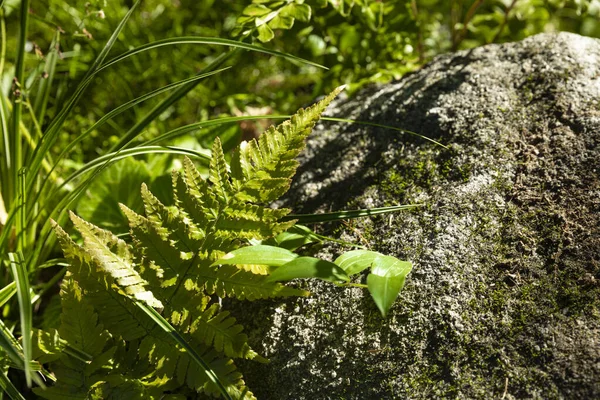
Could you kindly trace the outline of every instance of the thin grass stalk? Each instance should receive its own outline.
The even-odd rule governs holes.
[[[12,197],[12,191],[10,190],[9,179],[11,161],[10,154],[10,135],[8,129],[6,109],[4,105],[5,99],[4,93],[0,93],[0,127],[1,133],[0,150],[4,156],[2,161],[0,161],[0,176],[1,184],[0,189],[2,192],[0,196],[3,196],[3,200],[8,197]],[[6,55],[6,26],[4,14],[4,10],[0,4],[0,76],[3,76],[4,72],[5,59]],[[4,207],[4,211],[8,210],[8,206],[3,201]]]
[[[60,37],[60,31],[57,30],[51,43],[50,50],[47,56],[47,60],[44,68],[44,72],[48,76],[43,77],[38,87],[38,90],[33,107],[36,120],[43,124],[49,97],[52,87],[56,70],[56,65],[59,58],[58,49]]]
[[[53,198],[60,195],[61,190],[67,185],[84,174],[89,172],[98,173],[105,168],[107,168],[116,162],[125,158],[141,155],[152,154],[175,154],[184,155],[210,162],[210,151],[199,151],[182,147],[168,146],[140,146],[104,155],[93,160],[71,174],[66,179],[49,194],[48,198]],[[89,178],[85,181],[73,191],[65,196],[48,214],[54,219],[54,215],[63,213],[70,204],[77,199],[80,193],[84,190],[92,183],[94,175],[91,179]],[[38,220],[41,216],[38,214],[35,215],[30,212],[28,218]]]
[[[168,108],[182,98],[197,86],[198,82],[190,82],[173,93],[159,103],[147,114],[132,127],[110,150],[110,152],[114,152],[122,148],[126,148],[145,128]],[[221,54],[206,67],[199,71],[198,75],[215,70],[234,55],[242,51],[239,49],[233,49],[232,51]]]
[[[4,208],[5,213],[9,208],[10,204],[6,204],[9,198],[12,198],[14,194],[14,188],[11,184],[11,176],[12,174],[11,169],[12,163],[10,147],[10,132],[8,126],[8,114],[6,105],[7,101],[5,96],[0,92],[0,128],[2,136],[2,139],[0,144],[2,153],[4,156],[2,161],[0,161],[0,170],[1,188],[2,192],[0,194],[3,199],[5,210]]]
[[[20,315],[24,366],[25,375],[27,386],[31,388],[32,380],[32,374],[30,362],[32,357],[32,312],[30,292],[29,277],[26,271],[26,268],[22,253],[20,251],[16,253],[9,253],[10,264],[14,279],[17,284],[17,295],[19,306]]]
[[[359,218],[384,214],[411,209],[423,206],[425,204],[411,204],[407,205],[401,205],[368,209],[350,210],[330,213],[308,214],[290,214],[280,219],[283,221],[297,220],[298,224],[315,223],[328,222]]]
[[[20,20],[19,35],[15,65],[15,75],[14,80],[15,90],[13,94],[12,131],[10,136],[12,141],[10,150],[12,151],[11,158],[13,163],[12,172],[12,179],[13,185],[17,183],[19,171],[23,165],[22,154],[22,146],[19,127],[21,122],[21,117],[22,101],[21,97],[25,95],[24,78],[23,80],[24,72],[25,48],[27,39],[29,10],[30,0],[22,0],[20,10]],[[14,202],[13,198],[5,199],[6,206],[10,208]]]
[[[0,371],[0,389],[7,393],[10,398],[14,400],[25,400],[25,399],[12,382],[8,379],[7,375]]]
[[[58,133],[68,116],[79,100],[104,61],[126,23],[141,0],[137,0],[121,21],[96,59],[78,86],[75,92],[68,101],[67,104],[50,124],[44,135],[44,137],[34,151],[28,164],[31,176],[36,177],[38,176],[41,163],[58,137]]]
[[[200,80],[228,69],[226,68],[212,71],[169,84],[139,97],[119,106],[112,110],[97,121],[88,129],[67,145],[59,155],[48,174],[52,174],[58,166],[59,162],[67,155],[70,150],[87,137],[94,131],[116,116],[122,113],[140,103],[150,99],[164,92],[190,82]],[[39,188],[35,191],[34,204],[38,204],[46,186],[48,180],[44,180]],[[68,182],[63,182],[60,187],[55,189],[49,197],[50,198],[57,193],[58,189],[62,188]],[[30,221],[36,220],[35,218],[31,218]],[[102,157],[103,161],[106,159]]]

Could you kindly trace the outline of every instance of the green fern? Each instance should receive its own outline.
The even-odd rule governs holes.
[[[177,332],[202,358],[232,398],[254,399],[232,361],[237,358],[267,361],[250,348],[242,326],[226,311],[221,310],[217,297],[231,297],[250,300],[292,296],[306,296],[307,292],[268,281],[266,275],[232,265],[214,265],[215,261],[249,241],[268,239],[290,228],[295,221],[281,221],[290,211],[286,209],[271,209],[267,205],[287,191],[298,164],[295,158],[303,148],[305,139],[324,110],[341,89],[338,89],[314,106],[300,111],[288,121],[264,133],[259,140],[245,143],[235,152],[231,168],[227,165],[218,137],[214,142],[208,180],[202,178],[189,159],[185,159],[183,173],[173,173],[175,206],[165,206],[143,185],[142,194],[146,215],[142,217],[122,204],[122,209],[129,222],[132,243],[128,244],[111,233],[96,227],[71,214],[71,219],[84,240],[82,245],[77,244],[57,225],[55,231],[70,264],[68,277],[63,283],[61,293],[63,316],[59,330],[60,338],[73,347],[92,356],[91,364],[87,364],[68,354],[55,355],[59,352],[45,351],[54,356],[53,367],[59,382],[48,390],[37,390],[38,394],[49,399],[68,398],[161,398],[170,393],[193,396],[196,391],[218,396],[219,388],[185,350],[146,313],[140,303],[156,309]],[[51,337],[40,335],[37,348],[53,348]]]

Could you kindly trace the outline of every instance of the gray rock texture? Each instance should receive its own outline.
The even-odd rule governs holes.
[[[284,204],[299,213],[417,203],[424,205],[412,211],[315,227],[319,232],[366,244],[374,250],[414,262],[414,269],[388,318],[383,320],[366,290],[342,289],[324,283],[300,282],[314,293],[313,297],[276,302],[241,303],[242,319],[254,348],[271,360],[271,364],[240,363],[250,389],[261,399],[599,399],[600,391],[600,41],[571,34],[541,34],[517,43],[488,46],[438,57],[422,69],[394,83],[365,89],[348,100],[340,100],[329,110],[329,115],[391,125],[419,133],[447,145],[447,149],[407,133],[358,125],[322,123],[311,136],[294,185]],[[330,260],[348,248],[323,247],[318,254]]]

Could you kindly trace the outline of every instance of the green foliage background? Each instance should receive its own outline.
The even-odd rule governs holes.
[[[290,29],[273,29],[275,35],[265,46],[291,53],[329,67],[330,71],[321,71],[313,67],[294,65],[286,61],[258,54],[245,53],[232,63],[237,67],[199,86],[152,124],[147,136],[216,115],[232,115],[253,108],[262,108],[288,114],[341,84],[349,84],[350,93],[369,82],[384,82],[399,78],[440,53],[482,45],[487,43],[517,40],[540,32],[553,31],[569,31],[600,38],[600,1],[550,0],[447,0],[295,0],[277,1],[255,0],[253,5],[275,10],[290,3],[301,4],[311,8],[310,21],[296,20]],[[32,45],[26,61],[26,69],[41,65],[41,54],[47,54],[57,27],[63,30],[60,41],[61,61],[58,66],[59,81],[48,113],[55,112],[107,39],[132,2],[119,0],[65,1],[33,1],[31,8],[31,22],[29,39]],[[140,55],[105,72],[94,81],[89,93],[94,93],[79,110],[77,120],[67,126],[65,136],[75,134],[112,108],[136,96],[171,82],[191,76],[212,60],[221,49],[208,46],[183,45],[157,49]],[[245,30],[256,27],[256,18],[244,22],[244,10],[251,5],[250,0],[146,0],[128,23],[115,46],[115,54],[156,39],[189,35],[216,36],[226,38],[239,37]],[[150,102],[120,117],[96,133],[94,141],[83,144],[81,158],[91,158],[109,145],[154,104]],[[19,1],[7,0],[4,5],[8,32],[17,32],[18,22],[14,10]],[[7,35],[9,56],[16,42],[16,35]],[[4,76],[3,91],[11,85]],[[32,77],[32,87],[39,77]]]
[[[437,54],[494,43],[517,40],[542,32],[567,31],[600,38],[600,0],[214,0],[145,0],[125,26],[111,52],[112,56],[153,41],[180,36],[205,36],[235,39],[292,54],[328,67],[324,70],[307,64],[254,52],[239,52],[226,63],[231,68],[199,83],[194,89],[152,121],[137,142],[143,142],[180,126],[225,116],[273,114],[290,114],[340,85],[347,84],[349,95],[369,83],[390,81],[418,68]],[[20,26],[20,0],[0,0],[0,41],[6,52],[0,55],[0,90],[6,105],[18,90],[32,101],[47,79],[43,71],[48,60],[57,53],[56,72],[46,100],[42,101],[46,108],[45,119],[37,121],[23,111],[21,121],[28,132],[44,131],[64,107],[118,25],[134,2],[130,0],[32,0],[30,4],[23,82],[19,88],[13,84]],[[85,99],[79,103],[60,132],[59,141],[48,152],[47,159],[58,156],[65,146],[111,110],[139,96],[176,81],[192,77],[223,53],[222,46],[181,45],[158,48],[139,54],[100,73],[87,89]],[[147,154],[114,165],[97,178],[73,207],[86,219],[117,234],[127,231],[127,224],[118,207],[120,201],[136,211],[141,209],[137,193],[140,183],[145,181],[163,203],[172,204],[169,170],[181,167],[181,156]],[[92,132],[89,138],[73,149],[55,172],[55,176],[64,177],[106,153],[132,126],[146,115],[163,98],[157,97],[130,109]],[[37,263],[27,276],[35,295],[34,327],[56,327],[58,311],[57,285],[64,271],[64,262],[54,260],[52,268],[42,268]],[[261,133],[268,124],[260,120],[202,129],[167,143],[198,151],[209,148],[215,137],[219,136],[227,157],[239,142]],[[14,242],[6,235],[0,251],[0,315],[7,331],[19,332],[19,315],[10,263],[4,256],[14,249]],[[37,254],[44,255],[40,261],[61,255],[51,239]],[[19,388],[26,387],[21,376],[11,369],[10,376]],[[0,193],[3,203],[15,202],[15,193]],[[29,236],[35,239],[40,227],[34,223]],[[0,358],[0,372],[8,369],[8,361]],[[3,227],[3,205],[0,209],[0,233]]]

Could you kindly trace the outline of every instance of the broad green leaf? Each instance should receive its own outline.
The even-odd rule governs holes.
[[[377,256],[373,261],[372,273],[367,276],[367,285],[370,293],[383,316],[385,317],[398,295],[404,285],[406,276],[412,270],[412,265],[410,262],[398,260],[394,256]]]
[[[252,4],[248,6],[243,10],[243,15],[252,16],[261,16],[269,13],[272,10],[267,7],[263,5],[257,4]]]
[[[278,15],[272,19],[268,24],[269,27],[273,29],[291,29],[293,26],[294,22],[294,18],[290,16]]]
[[[412,267],[412,263],[405,261],[398,260],[397,258],[390,256],[381,255],[373,260],[373,265],[371,271],[374,274],[385,277],[405,276],[411,271]]]
[[[267,282],[282,281],[286,281],[298,278],[318,278],[326,281],[337,282],[341,281],[346,282],[350,280],[348,276],[343,270],[333,263],[313,257],[298,257],[276,269],[266,280]]]
[[[397,297],[405,282],[405,276],[389,277],[384,277],[370,273],[367,278],[367,283],[368,289],[372,297],[380,311],[383,317],[385,317]]]
[[[360,272],[367,268],[371,267],[373,265],[373,261],[378,257],[383,255],[377,252],[364,250],[353,250],[355,251],[350,251],[343,254],[336,259],[334,263],[344,270],[348,275],[352,275]]]
[[[273,39],[274,35],[273,31],[272,30],[267,24],[263,24],[263,25],[258,26],[258,34],[259,32],[258,38],[260,41],[264,43],[269,41]]]
[[[289,262],[298,257],[297,255],[288,250],[274,246],[262,245],[257,245],[255,246],[251,246],[243,247],[228,253],[220,259],[214,262],[211,266],[218,265],[250,265],[255,264],[279,267]]]
[[[281,16],[288,16],[299,20],[303,22],[309,22],[311,17],[311,7],[305,4],[300,4],[292,3],[287,6],[283,8],[281,12]]]

